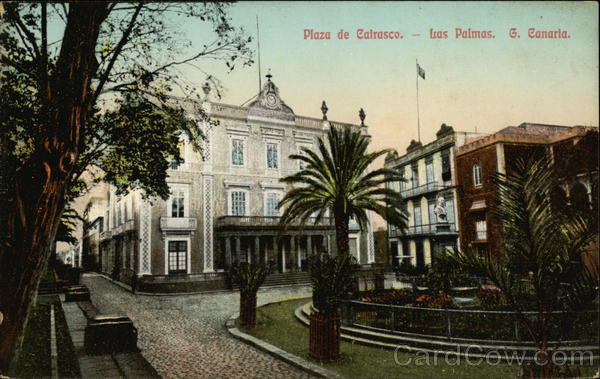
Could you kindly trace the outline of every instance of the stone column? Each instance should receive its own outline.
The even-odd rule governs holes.
[[[250,263],[251,261],[251,254],[252,256],[251,246],[248,242],[246,245],[245,255],[246,263]]]
[[[301,240],[301,236],[298,236],[298,244],[297,249],[298,251],[297,255],[297,259],[298,271],[301,271],[302,265],[302,259]]]
[[[286,271],[286,256],[285,245],[285,241],[283,241],[282,246],[282,273],[285,273]]]
[[[312,247],[312,235],[308,235],[307,238],[307,258],[313,254]]]
[[[294,262],[294,256],[298,256],[298,252],[296,248],[296,236],[292,236],[294,235],[290,236],[290,251],[292,260],[291,264],[291,268],[293,272],[295,268],[294,266],[295,266],[297,262]]]
[[[272,246],[273,246],[273,255],[275,262],[276,266],[278,264],[279,258],[279,245],[277,242],[277,237],[275,236],[273,236]]]
[[[333,237],[329,234],[327,234],[327,247],[331,256],[336,256],[337,254],[337,252],[335,246],[335,237],[331,238]]]
[[[265,242],[264,251],[264,261],[265,265],[268,265],[269,256],[268,252],[269,252],[268,246]]]
[[[235,262],[240,262],[241,250],[241,244],[240,237],[234,237],[235,239]]]
[[[225,237],[225,254],[226,264],[227,266],[231,266],[232,262],[231,245],[231,238],[229,237]]]
[[[255,248],[254,253],[256,257],[256,263],[260,262],[260,238],[259,236],[255,236]]]

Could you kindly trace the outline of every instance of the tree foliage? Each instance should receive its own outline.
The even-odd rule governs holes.
[[[550,194],[553,188],[559,184],[554,168],[547,160],[527,161],[521,160],[515,163],[515,169],[505,174],[497,174],[494,181],[498,189],[498,206],[493,210],[501,224],[502,236],[502,246],[500,250],[483,254],[471,249],[462,249],[454,258],[461,267],[473,274],[485,277],[501,290],[508,303],[507,307],[517,313],[519,322],[523,325],[531,341],[535,343],[539,351],[550,354],[558,348],[561,340],[576,323],[579,311],[589,309],[597,295],[597,268],[582,259],[595,235],[595,231],[590,228],[590,221],[577,215],[562,216],[552,205]],[[524,312],[537,311],[537,318],[527,317]],[[548,365],[542,368],[542,375],[548,375],[551,369]],[[548,346],[551,340],[558,341],[552,346]]]
[[[46,3],[3,2],[4,13],[0,15],[0,96],[3,106],[0,111],[0,206],[4,210],[0,214],[0,311],[5,317],[0,329],[0,372],[5,372],[13,356],[35,288],[56,236],[66,204],[85,189],[80,179],[90,167],[101,167],[107,180],[121,191],[139,189],[148,196],[167,197],[165,154],[176,161],[181,161],[177,146],[179,132],[187,133],[192,144],[198,148],[201,144],[202,131],[213,125],[201,108],[202,97],[196,85],[185,77],[183,68],[194,67],[205,75],[206,85],[219,95],[222,88],[218,80],[197,65],[202,59],[221,60],[229,70],[252,63],[250,40],[241,29],[233,27],[227,13],[230,3],[127,3],[96,1],[98,2]],[[194,46],[182,36],[181,18],[199,27],[208,25],[206,42],[201,46]],[[195,119],[187,119],[184,114],[194,113]]]
[[[200,149],[203,136],[201,122],[211,123],[200,105],[202,100],[198,86],[184,76],[182,68],[195,66],[205,76],[206,82],[218,95],[223,88],[217,78],[201,70],[195,63],[203,59],[222,60],[230,71],[238,65],[252,64],[251,38],[242,30],[234,27],[227,15],[228,4],[152,3],[123,4],[106,2],[107,12],[98,34],[95,50],[97,70],[92,73],[91,104],[95,108],[80,136],[81,146],[71,180],[76,180],[88,167],[99,166],[107,173],[105,179],[122,191],[127,191],[129,182],[149,195],[169,196],[164,180],[167,164],[163,164],[160,155],[181,162],[177,145],[177,132],[186,133],[195,148]],[[4,18],[8,26],[0,30],[0,41],[6,50],[0,57],[3,68],[0,72],[0,89],[4,106],[2,110],[2,149],[6,159],[2,174],[8,180],[30,159],[34,159],[35,146],[44,126],[42,96],[56,68],[62,40],[48,42],[43,30],[48,23],[57,28],[68,22],[70,4],[48,4],[44,18],[41,4],[7,3]],[[175,23],[182,18],[212,24],[213,38],[195,50],[191,42],[185,39]],[[185,113],[196,114],[194,119],[187,119]],[[10,196],[10,192],[5,184],[3,191]]]
[[[78,239],[75,234],[77,225],[81,218],[76,210],[72,208],[67,208],[62,214],[58,230],[55,238],[56,242],[62,242],[73,245],[77,243]]]
[[[313,304],[319,311],[325,315],[336,315],[341,304],[346,298],[348,293],[352,291],[354,282],[353,275],[356,269],[356,262],[355,258],[349,255],[338,255],[333,257],[328,254],[322,254],[310,256],[310,272],[313,291]]]
[[[259,288],[264,282],[267,276],[270,272],[271,268],[263,263],[249,263],[246,262],[242,263],[237,263],[231,266],[230,273],[232,282],[238,285],[242,295],[255,296]]]
[[[404,180],[396,171],[386,168],[369,171],[369,166],[379,157],[389,152],[388,150],[372,152],[367,151],[370,142],[369,138],[349,128],[332,127],[325,138],[319,138],[317,144],[318,150],[314,151],[307,148],[302,148],[302,154],[290,155],[290,158],[304,162],[306,168],[280,180],[293,186],[280,201],[280,207],[285,208],[280,222],[284,226],[298,219],[303,224],[314,215],[315,224],[321,222],[328,212],[335,220],[338,254],[344,255],[349,253],[348,228],[350,218],[354,219],[363,231],[367,230],[368,219],[367,212],[372,211],[382,216],[386,221],[402,230],[406,229],[407,215],[402,212],[403,199],[400,194],[386,187],[388,183]]]

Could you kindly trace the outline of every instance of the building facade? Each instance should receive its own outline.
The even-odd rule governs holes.
[[[492,179],[496,173],[510,173],[518,159],[539,158],[547,159],[557,165],[562,184],[554,190],[553,199],[559,212],[564,212],[573,207],[589,215],[597,215],[598,191],[598,127],[574,127],[525,123],[516,127],[507,127],[491,135],[474,139],[456,149],[456,168],[459,199],[458,204],[458,212],[460,223],[460,240],[463,245],[477,249],[482,252],[493,252],[501,249],[502,233],[499,222],[492,211],[497,202],[497,190]]]
[[[405,233],[400,233],[394,225],[388,225],[391,264],[398,265],[404,260],[408,260],[414,266],[421,269],[433,262],[436,251],[456,248],[458,243],[457,198],[456,187],[457,181],[454,163],[454,148],[463,144],[469,139],[479,135],[474,133],[457,132],[450,126],[442,124],[436,135],[436,140],[425,145],[413,140],[408,147],[405,155],[399,156],[390,153],[386,158],[385,166],[397,170],[405,180],[394,184],[394,189],[403,196],[405,203],[405,211],[408,216],[408,228]]]
[[[107,202],[104,196],[93,196],[88,203],[83,214],[84,223],[81,244],[82,260],[82,268],[87,271],[99,271],[101,266],[101,259],[99,241],[100,243],[100,235],[104,230],[104,213],[106,209]]]
[[[367,128],[361,120],[361,125],[340,123],[327,120],[325,103],[322,108],[323,119],[298,116],[282,101],[278,89],[269,76],[256,100],[244,107],[204,101],[203,108],[213,121],[219,121],[217,126],[202,122],[205,137],[201,153],[194,150],[188,140],[182,136],[181,151],[185,163],[169,168],[167,181],[171,189],[171,195],[167,201],[158,200],[146,201],[136,192],[120,197],[111,191],[105,218],[105,229],[101,236],[102,271],[121,281],[135,285],[139,290],[161,292],[188,291],[226,288],[227,268],[235,262],[265,262],[281,273],[307,270],[307,257],[317,250],[333,251],[335,247],[333,222],[328,217],[319,224],[292,225],[280,233],[278,203],[288,188],[278,180],[303,168],[302,163],[288,158],[290,154],[298,154],[303,147],[316,147],[317,138],[324,136],[331,127],[352,128],[367,135]],[[362,265],[375,262],[372,230],[359,231],[356,224],[352,224],[350,238],[351,252]]]

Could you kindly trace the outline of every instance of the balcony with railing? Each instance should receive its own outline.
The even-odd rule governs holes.
[[[440,191],[452,187],[447,185],[441,184],[437,182],[429,182],[429,183],[415,187],[411,188],[406,188],[401,192],[402,198],[409,198],[426,194],[428,193]]]
[[[197,219],[192,217],[160,217],[160,227],[161,231],[172,231],[189,232],[197,230]]]
[[[428,224],[413,226],[409,226],[406,231],[405,236],[426,235],[448,235],[457,234],[456,227],[454,223],[436,223],[434,224]],[[401,235],[396,228],[390,228],[389,233],[389,237],[397,237]]]
[[[112,233],[111,230],[106,230],[100,233],[100,241],[104,241],[110,239],[112,237]]]
[[[216,219],[216,228],[234,227],[255,228],[275,228],[279,227],[281,217],[255,216],[223,216]],[[316,218],[311,217],[306,220],[303,226],[305,228],[319,227],[322,228],[329,228],[333,227],[333,218],[323,218],[315,225]],[[299,227],[301,226],[299,221],[295,221],[288,225],[288,227]]]
[[[115,236],[126,233],[126,232],[133,231],[135,227],[134,219],[130,219],[112,229],[111,232],[111,236]]]

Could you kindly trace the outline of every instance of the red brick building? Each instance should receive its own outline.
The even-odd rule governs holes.
[[[546,157],[556,163],[560,170],[562,184],[552,195],[554,200],[560,205],[559,209],[574,209],[587,213],[595,219],[598,212],[598,127],[574,127],[525,123],[516,127],[507,127],[492,135],[474,138],[455,149],[455,163],[458,185],[458,216],[461,246],[476,247],[480,251],[498,251],[501,247],[502,236],[498,221],[492,211],[497,202],[496,189],[492,179],[495,174],[510,172],[518,158],[539,157]]]

